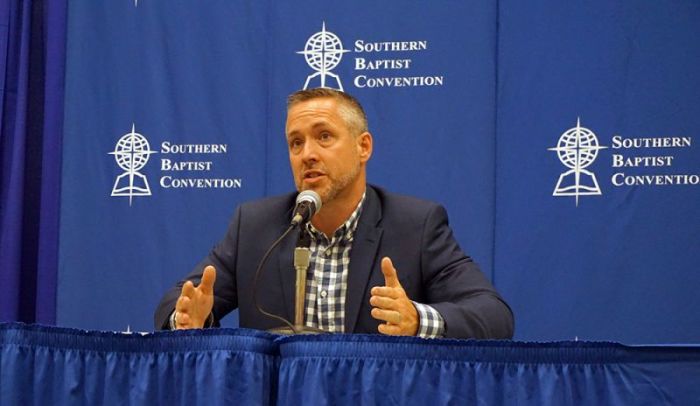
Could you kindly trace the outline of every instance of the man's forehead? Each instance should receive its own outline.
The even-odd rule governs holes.
[[[327,98],[321,99],[319,98],[297,103],[291,107],[288,111],[286,123],[287,131],[294,132],[295,128],[290,128],[299,126],[315,128],[336,124],[342,121],[335,100]]]

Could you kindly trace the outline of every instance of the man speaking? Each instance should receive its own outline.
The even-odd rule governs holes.
[[[443,207],[434,203],[394,194],[366,183],[366,166],[372,154],[373,142],[362,107],[353,96],[335,90],[319,88],[295,92],[288,99],[286,138],[294,180],[298,191],[314,191],[321,197],[321,208],[304,226],[310,237],[311,258],[307,274],[304,309],[306,326],[339,333],[375,333],[429,337],[475,338],[511,338],[513,333],[513,317],[509,308],[472,260],[463,253],[453,236]],[[238,207],[224,237],[186,278],[165,294],[155,313],[155,328],[160,329],[180,329],[218,326],[221,318],[238,307],[240,327],[260,329],[279,327],[280,321],[260,313],[252,296],[257,283],[257,304],[267,312],[292,320],[294,313],[294,267],[292,261],[296,239],[289,235],[271,253],[256,282],[256,269],[267,250],[289,226],[295,206],[295,193],[246,203]]]

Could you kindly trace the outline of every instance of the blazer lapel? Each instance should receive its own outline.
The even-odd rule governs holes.
[[[357,323],[360,309],[365,301],[365,294],[380,243],[383,230],[377,225],[381,219],[381,205],[374,189],[368,185],[365,204],[355,235],[350,255],[350,263],[347,281],[348,285],[345,308],[345,333],[353,333]]]

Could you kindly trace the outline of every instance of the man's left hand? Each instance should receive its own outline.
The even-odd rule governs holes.
[[[376,286],[372,288],[371,293],[370,304],[374,307],[371,312],[373,318],[386,322],[379,325],[378,330],[380,333],[390,335],[404,335],[415,336],[418,330],[418,314],[414,305],[406,294],[399,281],[396,270],[389,257],[384,257],[381,262],[381,269],[385,279],[385,286]]]

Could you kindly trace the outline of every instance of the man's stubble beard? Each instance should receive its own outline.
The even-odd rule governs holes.
[[[351,171],[341,175],[338,179],[332,179],[328,174],[327,176],[330,183],[327,187],[322,190],[318,190],[319,195],[323,204],[328,204],[337,198],[339,194],[355,181],[360,175],[361,165],[358,161]],[[301,185],[303,185],[303,179],[297,187],[299,191],[305,190]],[[306,188],[306,190],[314,190],[312,188]]]
[[[336,182],[331,182],[325,196],[321,196],[323,204],[328,204],[337,198],[340,193],[346,189],[359,177],[360,173],[360,165],[358,161],[358,164],[353,167],[352,171],[347,173],[340,176]]]

